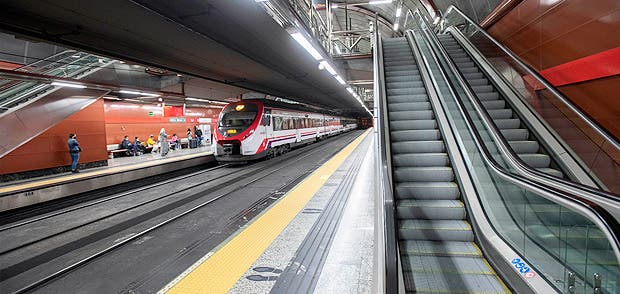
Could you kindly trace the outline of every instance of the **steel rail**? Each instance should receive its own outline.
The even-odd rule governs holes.
[[[271,175],[272,173],[283,169],[289,167],[306,158],[322,151],[321,147],[327,146],[327,144],[321,144],[308,153],[291,161],[284,161],[287,163],[268,173],[258,176],[228,192],[223,193],[190,208],[165,220],[160,222],[155,225],[141,231],[132,236],[90,255],[38,280],[27,285],[14,292],[16,294],[27,293],[40,287],[88,263],[119,248],[124,246],[159,228],[164,226],[216,201],[229,195],[249,185]],[[279,160],[270,166],[274,166],[283,162]],[[331,156],[339,151],[334,150],[330,155]],[[307,175],[303,174],[299,177]]]

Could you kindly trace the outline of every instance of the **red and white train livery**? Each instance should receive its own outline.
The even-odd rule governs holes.
[[[272,157],[286,152],[291,148],[297,145],[302,144],[355,129],[357,125],[356,120],[348,118],[308,111],[307,108],[298,105],[268,100],[256,100],[252,99],[231,103],[225,106],[219,116],[217,129],[215,135],[214,153],[218,161],[244,161],[256,159],[267,156]]]

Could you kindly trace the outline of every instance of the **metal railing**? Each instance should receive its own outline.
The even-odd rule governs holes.
[[[398,260],[399,256],[396,229],[395,201],[393,193],[391,170],[389,129],[387,122],[388,118],[386,94],[384,82],[385,78],[383,66],[383,57],[381,37],[378,30],[373,30],[373,40],[374,94],[374,106],[377,148],[378,179],[381,203],[379,210],[383,217],[383,234],[382,238],[385,250],[383,258],[384,262],[384,272],[385,278],[383,287],[384,293],[399,293],[399,270]]]

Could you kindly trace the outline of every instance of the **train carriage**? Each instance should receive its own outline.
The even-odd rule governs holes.
[[[252,99],[231,103],[225,106],[219,116],[217,130],[215,134],[214,154],[217,160],[223,162],[246,161],[266,157],[273,157],[286,152],[295,146],[322,139],[322,138],[339,134],[357,128],[356,120],[348,118],[311,111],[299,105],[267,100],[256,100]]]

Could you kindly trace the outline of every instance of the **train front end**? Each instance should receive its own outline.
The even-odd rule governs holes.
[[[258,101],[251,101],[246,100],[238,102],[231,103],[224,107],[218,119],[218,124],[215,136],[214,153],[217,161],[222,162],[242,162],[259,158],[263,156],[262,152],[257,153],[263,140],[264,132],[259,131],[262,114],[264,110],[263,104]]]

